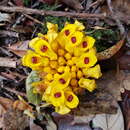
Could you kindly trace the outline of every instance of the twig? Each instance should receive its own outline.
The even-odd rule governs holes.
[[[27,14],[36,14],[44,16],[44,15],[59,16],[68,17],[83,18],[85,19],[90,18],[97,18],[104,19],[106,17],[106,13],[95,14],[83,13],[66,12],[60,11],[53,11],[41,10],[28,8],[22,7],[14,7],[0,6],[0,10],[2,11],[9,12],[17,12]]]
[[[114,19],[119,29],[121,34],[124,34],[125,33],[125,29],[121,22],[115,14],[114,15],[113,9],[111,5],[111,0],[107,0],[107,4],[109,9],[111,13],[111,17],[113,18],[113,21]]]
[[[26,17],[32,20],[36,23],[43,25],[44,25],[44,23],[38,20],[27,14],[24,14]]]
[[[13,59],[0,57],[0,66],[3,67],[7,67],[16,68],[16,66],[17,62],[12,60]]]
[[[3,87],[4,89],[17,95],[23,96],[26,97],[26,94],[22,92],[17,91],[13,89],[9,88],[5,87],[7,88]]]

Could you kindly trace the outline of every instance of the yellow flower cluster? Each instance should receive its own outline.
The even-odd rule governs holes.
[[[92,37],[88,36],[87,37],[83,31],[84,27],[82,23],[81,23],[77,21],[76,20],[74,24],[66,23],[65,27],[60,31],[62,32],[58,32],[58,28],[57,24],[47,23],[48,31],[46,35],[40,34],[37,35],[39,36],[30,41],[29,46],[32,50],[28,50],[27,54],[22,58],[22,62],[24,66],[28,66],[34,70],[45,73],[45,74],[42,81],[36,82],[35,82],[31,85],[34,86],[33,92],[41,94],[43,98],[42,99],[48,103],[52,104],[55,108],[55,111],[61,114],[65,114],[70,112],[70,110],[77,107],[79,103],[79,98],[78,100],[77,94],[81,93],[82,91],[86,89],[91,92],[96,88],[95,78],[96,79],[97,79],[102,75],[100,70],[100,66],[99,65],[95,65],[97,61],[96,53],[96,49],[94,47],[95,39]]]

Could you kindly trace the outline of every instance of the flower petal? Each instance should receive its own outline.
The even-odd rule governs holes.
[[[100,71],[100,66],[99,65],[95,65],[97,66],[87,69],[83,69],[83,73],[86,77],[90,77],[98,79],[98,78],[102,76],[101,69]]]
[[[79,100],[77,96],[71,91],[65,91],[65,105],[70,108],[76,108],[78,106],[79,102]]]
[[[85,79],[86,78],[81,78],[78,83],[79,83],[79,86],[86,89],[91,92],[96,88],[96,85],[95,80]]]

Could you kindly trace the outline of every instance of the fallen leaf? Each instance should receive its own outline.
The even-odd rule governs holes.
[[[120,40],[118,43],[107,49],[101,52],[97,53],[97,56],[98,60],[105,60],[109,59],[117,53],[121,48],[125,42],[124,40]]]
[[[26,87],[27,97],[29,101],[30,102],[36,105],[38,105],[41,101],[41,96],[38,94],[33,93],[33,88],[31,84],[36,81],[39,81],[40,79],[38,76],[36,71],[32,71],[28,77],[27,76],[26,83]]]
[[[30,130],[43,130],[40,126],[35,124],[34,121],[34,119],[30,118]]]
[[[129,9],[130,5],[130,0],[112,0],[111,3],[111,5],[113,9],[114,15],[120,20],[127,24],[130,24],[130,14],[129,16],[130,12],[130,7]],[[101,12],[108,14],[106,15],[110,15],[110,12],[107,6],[105,4],[103,7],[102,5]],[[114,26],[114,23],[113,24]]]
[[[3,129],[10,130],[23,130],[27,127],[29,126],[29,117],[24,114],[23,113],[22,111],[11,109],[12,110],[8,110],[4,115],[4,120],[3,121],[4,125]]]
[[[3,128],[4,126],[4,121],[3,123],[4,117],[3,118],[4,114],[8,111],[7,110],[11,108],[13,103],[11,100],[6,98],[0,97],[0,128]]]
[[[10,51],[19,56],[22,57],[26,54],[28,47],[29,40],[25,41],[17,42],[17,43],[12,45],[12,46],[7,47]]]
[[[95,127],[99,127],[103,129],[104,130],[124,130],[124,121],[122,113],[120,108],[118,104],[118,110],[116,114],[110,114],[112,115],[108,114],[103,114],[95,115],[94,119],[92,120],[93,124],[94,129]]]

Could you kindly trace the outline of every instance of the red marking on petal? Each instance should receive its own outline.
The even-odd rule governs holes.
[[[73,96],[71,95],[69,95],[67,99],[67,101],[71,102],[73,100]]]
[[[88,44],[87,43],[85,40],[82,44],[83,48],[86,48]]]
[[[55,98],[57,98],[61,97],[61,92],[58,92],[54,94]]]
[[[65,34],[67,37],[70,33],[70,31],[69,30],[65,30]]]
[[[41,47],[41,51],[44,52],[46,52],[48,49],[48,47],[44,45]]]
[[[71,39],[72,43],[76,43],[76,37],[72,37]]]
[[[66,82],[63,78],[60,78],[59,81],[63,84],[67,83]]]
[[[38,63],[38,61],[37,57],[34,56],[34,58],[33,56],[31,60],[33,61],[31,62],[35,64]]]
[[[84,63],[87,64],[89,63],[89,58],[87,57],[84,58]]]

